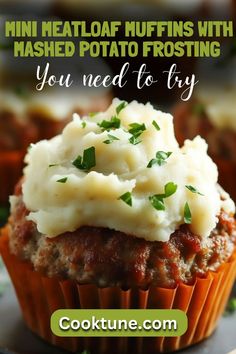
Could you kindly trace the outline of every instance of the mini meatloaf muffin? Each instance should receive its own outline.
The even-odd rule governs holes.
[[[13,89],[8,89],[3,92],[0,91],[1,100],[0,113],[0,152],[2,144],[6,150],[9,146],[10,150],[14,141],[14,147],[18,149],[29,145],[43,139],[48,139],[61,132],[64,127],[71,119],[71,115],[75,112],[82,114],[87,114],[92,111],[96,111],[106,109],[110,102],[112,95],[108,92],[103,92],[93,93],[89,95],[85,95],[83,91],[73,90],[58,90],[54,88],[50,90],[40,91],[32,93],[31,87],[20,86]]]
[[[93,111],[105,109],[109,105],[111,97],[110,92],[100,92],[87,95],[78,90],[60,91],[53,88],[47,91],[35,92],[24,87],[9,88],[0,89],[0,179],[1,183],[0,188],[0,205],[7,205],[9,197],[14,191],[14,187],[22,173],[24,155],[31,144],[43,139],[49,139],[62,131],[65,126],[71,119],[72,112],[76,112],[84,114]]]
[[[190,230],[188,225],[182,225],[171,234],[168,242],[148,241],[117,231],[106,228],[84,226],[72,232],[66,232],[54,238],[49,238],[37,231],[36,223],[25,219],[29,213],[22,200],[22,192],[20,186],[16,189],[17,197],[17,202],[14,206],[10,222],[11,228],[11,234],[10,245],[12,252],[22,259],[29,260],[37,271],[52,277],[75,279],[81,284],[93,283],[101,287],[116,286],[127,288],[137,286],[145,289],[151,284],[157,286],[171,288],[182,282],[189,284],[194,282],[196,276],[204,277],[209,270],[217,270],[220,265],[228,260],[236,244],[236,223],[233,217],[221,211],[217,225],[212,231],[207,243],[202,242],[201,238]]]
[[[224,107],[214,107],[214,103],[209,106],[207,103],[199,99],[195,99],[187,103],[182,103],[177,106],[174,111],[175,119],[175,129],[177,138],[180,144],[183,144],[185,139],[193,139],[196,135],[200,135],[207,141],[209,148],[209,153],[212,157],[227,160],[236,163],[236,157],[235,153],[236,149],[236,125],[234,129],[229,123],[227,119],[228,111],[231,111],[232,121],[236,121],[236,114],[233,109],[233,105],[229,103],[224,104]],[[217,125],[215,122],[210,116],[210,112],[214,113],[218,110],[217,117]],[[227,92],[222,92],[222,101],[226,101]],[[221,100],[218,96],[214,100]],[[225,107],[225,113],[223,110]]]
[[[203,277],[210,271],[215,271],[230,258],[234,250],[236,239],[236,228],[234,216],[234,205],[228,194],[217,185],[217,168],[206,152],[207,148],[206,143],[199,136],[192,141],[186,141],[181,149],[177,143],[174,134],[172,116],[153,109],[150,104],[144,105],[133,102],[129,104],[115,99],[107,111],[81,119],[78,115],[67,125],[62,134],[48,141],[44,140],[32,146],[26,158],[27,166],[24,171],[24,177],[15,190],[15,195],[11,197],[10,238],[10,249],[18,257],[29,261],[35,270],[50,277],[57,277],[63,279],[75,279],[81,284],[91,283],[103,287],[114,286],[147,288],[151,285],[172,288],[181,283],[192,284],[198,276]]]
[[[0,111],[0,152],[16,151],[20,151],[22,150],[26,151],[27,148],[31,142],[36,140],[37,134],[36,129],[33,124],[24,122],[20,119],[12,112],[6,111]]]
[[[175,127],[177,138],[181,144],[187,139],[193,139],[196,135],[200,135],[207,141],[209,148],[209,155],[218,163],[217,159],[221,159],[236,164],[236,157],[235,153],[236,145],[236,85],[235,69],[236,65],[235,45],[234,41],[230,41],[223,44],[224,57],[216,59],[210,58],[206,60],[200,60],[197,70],[200,84],[196,85],[193,96],[189,101],[178,104],[174,111]]]
[[[180,144],[184,143],[185,139],[192,139],[199,134],[205,139],[209,147],[209,154],[217,165],[219,173],[219,183],[230,194],[234,201],[236,201],[236,190],[235,186],[236,172],[236,99],[236,85],[229,82],[228,84],[203,85],[196,91],[195,96],[191,101],[179,104],[174,108],[175,126],[175,130],[177,139]]]

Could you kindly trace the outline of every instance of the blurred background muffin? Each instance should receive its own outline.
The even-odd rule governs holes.
[[[109,74],[110,70],[103,60],[99,58],[94,64],[92,59],[87,57],[81,62],[71,61],[69,65],[64,60],[47,58],[44,60],[34,60],[34,58],[14,58],[12,52],[12,43],[7,39],[1,37],[0,56],[1,67],[0,70],[0,182],[0,208],[7,205],[9,196],[13,191],[13,187],[20,177],[23,164],[23,158],[29,145],[43,139],[50,138],[60,133],[63,128],[70,119],[73,113],[85,114],[91,112],[106,109],[110,103],[112,96],[112,89],[103,87],[86,89],[81,86],[81,78],[88,68],[95,74]],[[74,81],[74,87],[69,89],[61,87],[45,87],[41,92],[35,89],[37,83],[36,76],[37,65],[41,66],[41,74],[45,69],[47,62],[50,62],[51,69],[54,75],[66,75],[69,71]],[[1,17],[1,36],[4,32],[3,27],[6,17]]]
[[[236,190],[235,186],[236,172],[236,158],[235,154],[236,148],[236,74],[235,70],[236,64],[236,44],[235,40],[225,45],[225,53],[224,57],[216,61],[209,59],[199,63],[198,70],[200,81],[196,88],[194,96],[188,103],[178,103],[173,110],[175,118],[176,128],[176,135],[181,145],[186,138],[192,139],[195,135],[200,135],[206,139],[209,147],[209,153],[218,165],[220,183],[227,189],[236,201]]]

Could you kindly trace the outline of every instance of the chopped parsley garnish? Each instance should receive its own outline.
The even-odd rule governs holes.
[[[55,166],[59,166],[59,164],[49,164],[48,168],[49,167],[50,168]]]
[[[177,185],[175,183],[171,182],[170,182],[166,184],[165,187],[165,198],[166,198],[172,195],[176,192],[177,188]]]
[[[86,122],[84,120],[81,124],[82,128],[84,129],[86,126]]]
[[[150,160],[147,166],[147,168],[151,168],[152,166],[157,164],[157,165],[161,166],[165,164],[168,161],[166,161],[168,157],[173,153],[171,152],[158,151],[156,154],[156,158]]]
[[[156,121],[154,120],[153,119],[152,124],[156,129],[158,132],[160,129],[160,128]]]
[[[127,192],[125,193],[118,198],[119,199],[125,202],[127,205],[132,206],[132,194],[129,192]]]
[[[103,143],[108,144],[110,144],[114,141],[116,141],[120,139],[118,138],[117,137],[110,134],[108,134],[108,138],[110,138],[104,141],[103,142]]]
[[[152,195],[154,196],[150,196],[149,199],[153,207],[158,210],[165,210],[164,199],[163,201],[163,196],[159,195]]]
[[[185,185],[185,187],[193,193],[200,194],[198,195],[204,196],[204,194],[200,193],[196,188],[190,185]]]
[[[91,147],[89,148],[84,150],[83,154],[83,158],[79,155],[72,163],[75,167],[81,170],[85,170],[87,171],[89,170],[96,165],[95,148],[96,147]]]
[[[64,177],[64,178],[57,180],[57,182],[62,183],[66,183],[68,179],[68,177]]]
[[[133,137],[129,138],[129,142],[133,145],[136,145],[142,142],[139,137],[131,136]]]
[[[172,182],[168,182],[165,186],[164,189],[164,193],[162,194],[157,194],[149,197],[149,199],[153,207],[158,210],[165,210],[165,206],[164,201],[165,198],[169,197],[175,193],[177,189],[177,185],[176,184]]]
[[[127,105],[128,103],[126,101],[122,101],[116,108],[116,114],[119,115],[120,111],[124,109]]]
[[[130,124],[129,125],[130,129],[127,131],[131,134],[137,137],[138,135],[139,137],[142,133],[142,132],[146,130],[146,127],[144,123],[142,124],[136,123],[132,123]]]
[[[145,124],[133,123],[132,123],[128,126],[131,128],[127,131],[133,136],[130,138],[129,137],[129,142],[134,145],[138,144],[142,141],[139,138],[142,133],[146,130],[146,128]]]
[[[184,208],[184,222],[187,224],[191,224],[192,221],[192,217],[190,209],[188,204],[186,201]]]
[[[91,112],[87,115],[90,117],[93,117],[97,115],[99,113],[97,112]]]
[[[97,123],[98,126],[102,128],[103,132],[104,130],[108,130],[120,128],[120,119],[115,116],[114,116],[110,119],[112,120],[104,120],[100,123]]]

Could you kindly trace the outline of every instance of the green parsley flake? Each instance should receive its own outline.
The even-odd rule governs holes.
[[[127,192],[125,193],[118,198],[119,199],[125,202],[127,205],[132,206],[132,194],[129,192]]]
[[[156,129],[158,132],[160,129],[160,128],[156,121],[154,120],[153,119],[152,124]]]
[[[131,136],[133,137],[129,138],[129,142],[133,145],[136,145],[142,142],[139,137]]]
[[[165,207],[163,197],[160,196],[162,195],[152,195],[154,196],[150,196],[149,199],[153,207],[157,210],[165,210]]]
[[[108,144],[110,144],[114,141],[116,141],[120,139],[118,138],[117,137],[110,134],[108,134],[108,138],[110,138],[104,141],[103,142],[103,143]]]
[[[98,126],[102,128],[103,132],[105,130],[108,130],[120,128],[120,123],[121,123],[120,119],[115,116],[114,116],[110,119],[112,120],[104,120],[100,123],[97,123]]]
[[[83,154],[83,158],[79,155],[72,163],[75,167],[81,170],[85,170],[88,171],[93,167],[96,165],[95,148],[96,147],[91,147],[89,148],[84,150]]]
[[[82,128],[84,129],[86,126],[86,122],[84,120],[81,124]]]
[[[99,113],[97,112],[91,112],[87,115],[92,118],[93,117],[97,115]]]
[[[128,131],[130,134],[136,137],[141,135],[144,130],[145,132],[146,128],[145,124],[134,123],[130,123],[132,124],[129,124],[130,129]]]
[[[186,188],[193,193],[199,194],[199,195],[203,196],[205,195],[200,192],[194,187],[190,185],[185,185]]]
[[[187,224],[191,224],[192,221],[192,217],[190,209],[188,204],[186,201],[184,208],[184,222]]]
[[[116,108],[116,114],[119,115],[120,111],[124,109],[127,105],[128,103],[126,101],[122,101]]]
[[[129,142],[134,145],[141,143],[141,140],[139,138],[142,133],[146,130],[146,128],[145,124],[133,123],[132,123],[128,126],[131,128],[127,131],[133,136],[130,138],[129,137]]]
[[[49,168],[57,166],[59,166],[59,164],[49,164],[48,168],[49,166]]]
[[[147,166],[147,168],[151,168],[153,165],[157,165],[161,166],[167,163],[167,161],[166,161],[168,157],[173,153],[171,152],[158,151],[156,154],[156,158],[150,160]]]
[[[172,182],[170,182],[166,184],[165,187],[165,198],[169,197],[175,193],[177,189],[177,185]]]
[[[177,189],[177,185],[172,182],[169,182],[165,185],[164,190],[165,192],[162,194],[157,194],[149,197],[149,200],[154,208],[158,210],[165,210],[165,208],[164,199],[169,197],[175,193]]]
[[[68,177],[64,177],[64,178],[57,180],[57,182],[62,183],[66,183],[68,179]]]

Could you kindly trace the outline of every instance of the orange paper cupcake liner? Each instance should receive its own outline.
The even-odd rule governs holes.
[[[4,205],[7,204],[9,196],[13,193],[14,187],[17,182],[22,174],[23,162],[23,160],[25,152],[21,151],[11,151],[7,152],[0,152],[0,204]]]
[[[81,351],[86,349],[93,353],[118,353],[123,354],[132,352],[139,353],[159,353],[172,352],[196,343],[209,336],[213,332],[224,309],[234,282],[236,270],[236,253],[216,272],[209,272],[206,278],[197,278],[193,285],[179,284],[175,289],[167,289],[159,287],[151,287],[147,290],[135,289],[123,290],[118,287],[99,288],[93,284],[79,285],[76,281],[68,280],[62,281],[58,279],[44,277],[38,272],[34,271],[29,263],[20,260],[9,252],[7,229],[4,229],[0,238],[0,251],[13,283],[26,324],[31,330],[47,342],[72,352]],[[103,308],[115,309],[119,308],[124,309],[134,308],[147,309],[180,309],[187,313],[188,320],[188,330],[182,337],[130,338],[80,338],[58,337],[52,334],[50,327],[50,317],[56,309],[74,309],[96,309]]]

